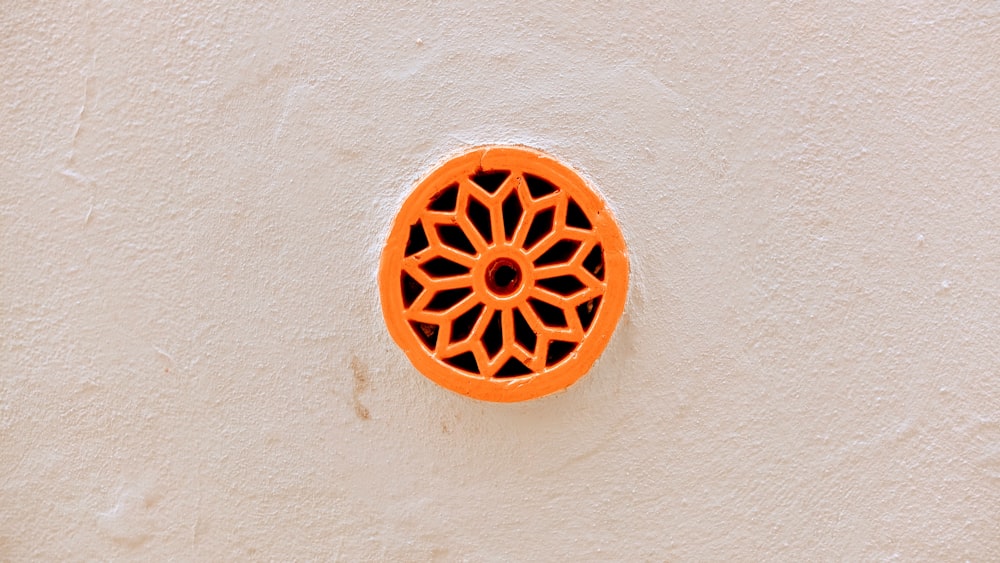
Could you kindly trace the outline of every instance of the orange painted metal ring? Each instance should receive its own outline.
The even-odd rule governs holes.
[[[623,311],[628,287],[628,263],[623,236],[601,198],[575,172],[542,152],[525,147],[491,146],[476,148],[443,163],[419,183],[397,214],[381,258],[379,281],[382,310],[390,334],[419,372],[447,389],[481,400],[507,402],[528,400],[563,390],[585,374],[603,351]]]

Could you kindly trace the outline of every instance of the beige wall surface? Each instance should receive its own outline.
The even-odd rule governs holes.
[[[552,3],[540,1],[376,3],[109,2],[59,3],[13,0],[0,13],[0,560],[142,559],[215,560],[1000,560],[1000,4],[995,0],[944,2],[736,2]],[[395,211],[415,182],[443,157],[480,143],[525,143],[552,153],[582,172],[607,197],[627,238],[632,269],[627,309],[605,354],[582,381],[558,395],[515,405],[480,403],[441,389],[415,371],[385,331],[375,283],[378,257]]]

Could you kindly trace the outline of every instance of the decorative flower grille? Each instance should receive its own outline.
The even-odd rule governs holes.
[[[600,353],[621,313],[627,284],[627,265],[622,237],[599,197],[574,173],[543,154],[526,148],[480,148],[448,162],[425,180],[410,197],[397,219],[383,258],[381,277],[384,314],[394,336],[423,374],[453,390],[482,399],[504,401],[523,400],[564,388],[586,372]]]

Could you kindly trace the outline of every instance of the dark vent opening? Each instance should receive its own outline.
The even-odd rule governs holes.
[[[495,311],[487,326],[482,338],[482,341],[489,357],[492,358],[498,354],[503,345],[502,336],[501,311]]]
[[[575,343],[556,340],[552,340],[549,344],[546,360],[546,366],[550,367],[564,360],[576,347]]]
[[[533,219],[525,239],[524,248],[529,249],[534,246],[537,242],[552,231],[554,216],[554,208],[549,208],[537,213]]]
[[[476,174],[472,177],[472,181],[481,187],[486,191],[491,194],[496,192],[511,173],[507,171],[483,171]]]
[[[495,377],[499,378],[514,377],[531,374],[533,372],[520,361],[515,358],[510,357],[496,373]]]
[[[541,266],[553,264],[557,264],[569,262],[572,258],[581,244],[579,241],[564,239],[556,243],[538,258],[534,262],[535,266]]]
[[[565,275],[556,277],[536,280],[536,285],[562,296],[568,296],[578,292],[586,287],[579,279],[571,275]]]
[[[557,188],[549,182],[533,175],[525,174],[524,176],[528,189],[529,193],[533,199],[536,199],[556,192]]]
[[[453,225],[438,225],[438,232],[442,243],[467,254],[473,255],[476,253],[474,247],[460,227]]]
[[[473,226],[480,234],[487,243],[492,243],[491,215],[489,209],[475,199],[470,198],[467,207],[467,214]]]
[[[581,304],[576,307],[576,310],[582,326],[584,330],[588,330],[592,324],[597,312],[598,307],[602,297],[596,297],[596,298]]]
[[[469,268],[445,258],[441,257],[437,257],[420,265],[420,268],[430,276],[435,278],[455,276],[465,274],[469,272]]]
[[[603,281],[604,279],[604,268],[603,251],[601,245],[596,245],[584,260],[583,265],[584,269],[591,273],[596,279]]]
[[[410,229],[409,236],[404,254],[406,256],[410,256],[428,247],[429,243],[421,222],[418,222],[411,226]]]
[[[523,347],[528,352],[533,354],[537,343],[537,336],[528,323],[519,309],[514,309],[513,312],[514,321],[515,341]]]
[[[476,374],[480,373],[474,354],[471,352],[464,352],[453,357],[445,359],[444,362],[454,367],[470,373]]]
[[[487,267],[486,274],[486,284],[490,291],[499,295],[510,295],[519,289],[521,285],[521,272],[516,262],[512,260],[504,258],[499,258]]]
[[[503,220],[506,239],[511,240],[523,213],[523,208],[516,191],[514,191],[505,199],[502,205]]]
[[[435,195],[430,204],[429,209],[434,211],[449,212],[455,211],[458,193],[458,184],[455,183]]]
[[[444,311],[449,309],[454,306],[473,292],[471,288],[466,287],[464,288],[455,288],[438,291],[432,298],[426,309],[428,311]]]
[[[458,342],[463,340],[468,337],[471,333],[484,308],[483,304],[477,304],[467,312],[462,314],[452,322],[452,327],[450,337],[450,342]]]
[[[494,277],[495,284],[501,287],[508,287],[518,280],[519,276],[518,271],[512,266],[504,264],[498,267],[495,272]]]
[[[528,301],[532,308],[544,324],[551,327],[567,327],[567,321],[563,311],[559,308],[543,301],[531,297]]]
[[[403,272],[401,276],[401,282],[403,301],[404,307],[409,307],[420,294],[424,290],[423,286],[407,273]]]
[[[410,321],[411,327],[420,339],[429,349],[433,350],[436,345],[438,333],[438,326],[432,324]]]
[[[580,207],[571,197],[568,202],[566,222],[567,226],[589,230],[593,227],[586,215]]]

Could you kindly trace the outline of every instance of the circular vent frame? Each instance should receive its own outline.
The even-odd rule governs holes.
[[[391,335],[420,373],[451,391],[485,401],[508,402],[534,399],[566,388],[586,373],[604,349],[624,309],[628,283],[628,263],[623,236],[600,196],[575,172],[539,150],[513,146],[481,146],[446,161],[422,180],[408,197],[396,217],[382,255],[379,278],[383,315]]]

